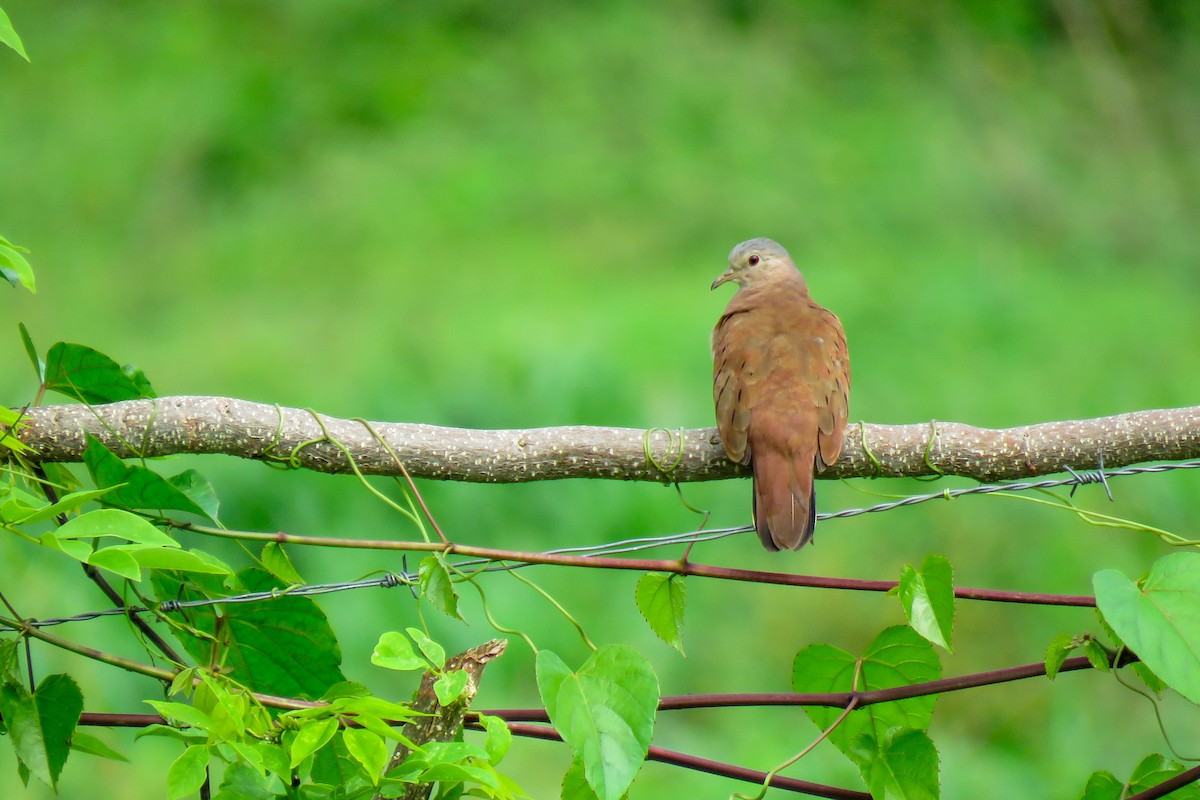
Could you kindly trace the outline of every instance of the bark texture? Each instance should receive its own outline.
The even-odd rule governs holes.
[[[515,430],[476,430],[412,423],[388,423],[334,418],[311,411],[222,397],[179,396],[90,406],[79,404],[29,408],[17,434],[45,462],[80,462],[89,432],[120,457],[154,457],[185,453],[216,453],[286,464],[327,473],[351,472],[350,457],[364,474],[400,475],[398,459],[412,476],[445,480],[504,483],[575,478],[692,482],[746,476],[748,471],[726,459],[714,428],[655,430],[577,426]],[[850,423],[838,462],[819,476],[823,478],[958,475],[988,481],[1039,476],[1072,468],[1116,467],[1149,461],[1200,458],[1200,405],[998,429],[935,421],[902,425]]]

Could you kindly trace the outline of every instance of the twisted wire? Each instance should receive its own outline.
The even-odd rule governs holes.
[[[817,520],[840,519],[871,513],[877,513],[940,499],[951,499],[966,495],[1072,487],[1072,493],[1081,486],[1101,483],[1110,501],[1113,497],[1108,478],[1200,468],[1200,460],[1126,467],[1114,470],[1104,470],[1102,461],[1096,470],[1077,471],[1064,466],[1069,478],[989,484],[910,496],[874,505],[818,514]],[[385,574],[374,578],[345,582],[296,585],[283,589],[247,593],[225,597],[183,601],[169,600],[159,604],[158,611],[171,613],[190,608],[239,603],[261,602],[289,596],[311,596],[365,588],[391,588],[417,585],[419,575],[406,569],[401,572]],[[584,557],[602,557],[678,544],[688,544],[714,540],[753,531],[751,525],[701,531],[693,531],[657,536],[631,538],[608,543],[545,550],[541,555],[578,555]],[[72,616],[25,621],[28,625],[41,628],[105,617],[148,613],[154,610],[139,605],[80,613]],[[453,561],[450,566],[457,571],[482,566],[485,571],[506,571],[534,565],[529,563],[496,563],[493,559],[476,558]],[[18,629],[0,625],[0,631],[13,631]]]

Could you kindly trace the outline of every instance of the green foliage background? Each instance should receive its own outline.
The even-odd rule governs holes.
[[[34,63],[0,52],[0,232],[32,250],[40,294],[10,293],[0,375],[5,405],[31,400],[34,383],[15,331],[24,320],[43,349],[56,340],[79,341],[144,368],[161,394],[219,394],[371,418],[482,427],[525,427],[575,423],[670,427],[711,425],[709,332],[728,296],[706,290],[736,241],[767,234],[789,246],[818,299],[842,316],[855,364],[851,417],[884,424],[943,419],[995,427],[1195,403],[1200,395],[1200,148],[1200,21],[1195,4],[809,2],[544,5],[532,2],[45,3],[4,0]],[[1007,499],[979,498],[823,524],[814,549],[772,557],[745,537],[699,548],[700,562],[885,579],[932,551],[947,555],[959,584],[1086,594],[1093,571],[1113,566],[1136,576],[1165,548],[1147,537],[1092,527]],[[527,570],[578,614],[596,640],[632,643],[655,660],[665,693],[786,690],[793,653],[814,641],[859,651],[883,627],[903,620],[897,602],[886,597],[690,581],[686,660],[651,636],[633,606],[634,575]],[[1080,673],[943,697],[930,732],[941,749],[945,797],[1071,797],[1097,767],[1123,774],[1160,743],[1150,707],[1100,674]],[[685,530],[699,521],[660,485],[574,482],[510,487],[422,485],[445,530],[463,542],[530,550]],[[214,479],[229,526],[380,539],[413,534],[350,479],[280,472],[227,459],[179,459]],[[817,734],[800,710],[678,712],[661,717],[656,743],[766,770]],[[1098,628],[1088,611],[962,604],[946,675],[1036,661],[1055,632]],[[409,594],[380,590],[333,595],[321,602],[341,634],[347,674],[401,700],[412,690],[367,662],[377,634],[416,622]],[[0,539],[5,591],[25,616],[48,617],[106,606],[98,593],[52,557]],[[101,733],[135,760],[133,767],[75,757],[63,776],[63,797],[81,796],[102,780],[128,798],[159,797],[173,745]],[[1193,474],[1116,481],[1113,512],[1193,536],[1200,503]],[[561,617],[517,582],[496,577],[489,592],[497,613],[577,665],[586,654]],[[147,685],[37,647],[41,674],[66,668],[81,679],[89,711],[134,711]],[[518,641],[486,677],[478,708],[536,704],[531,654]],[[534,798],[552,796],[568,760],[563,746],[522,741],[506,763]],[[308,580],[344,580],[401,564],[388,555],[292,552]],[[636,796],[721,796],[736,787],[720,779],[648,764]],[[747,522],[749,485],[738,481],[684,488],[721,525]],[[825,745],[788,774],[854,787],[856,770]],[[926,483],[821,484],[822,510],[872,502],[858,491],[913,492]],[[471,598],[469,628],[431,620],[451,652],[490,637]],[[126,647],[120,622],[89,622],[68,632],[97,647]],[[0,747],[0,796],[20,791],[10,751]],[[1101,506],[1099,489],[1086,489],[1083,503]],[[1166,718],[1191,725],[1180,704]]]

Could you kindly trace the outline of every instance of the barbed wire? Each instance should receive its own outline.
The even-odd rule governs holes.
[[[948,500],[967,495],[1072,487],[1071,496],[1079,486],[1102,484],[1109,501],[1113,499],[1109,478],[1200,468],[1200,460],[1126,467],[1114,470],[1104,470],[1102,460],[1096,470],[1077,471],[1065,466],[1066,478],[991,484],[913,495],[874,505],[817,514],[817,520],[842,519],[870,513],[878,513],[940,499]],[[285,597],[305,597],[366,588],[389,588],[418,585],[419,575],[406,569],[398,573],[386,573],[378,577],[346,582],[296,585],[281,589],[253,592],[217,598],[164,601],[155,608],[132,606],[99,610],[63,617],[24,621],[29,626],[42,628],[106,617],[154,612],[167,613],[208,606],[268,601]],[[585,557],[603,557],[678,544],[693,544],[747,533],[755,529],[752,525],[626,539],[608,543],[552,549],[538,553],[545,556],[574,555]],[[532,563],[497,563],[497,559],[473,558],[451,562],[452,569],[460,571],[483,566],[482,572],[507,571],[536,565]],[[0,631],[14,631],[19,629],[0,625]]]

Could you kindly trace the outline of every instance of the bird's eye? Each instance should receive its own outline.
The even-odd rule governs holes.
[[[759,255],[754,254],[749,257],[748,261],[748,265],[752,267],[760,263],[761,259]]]

